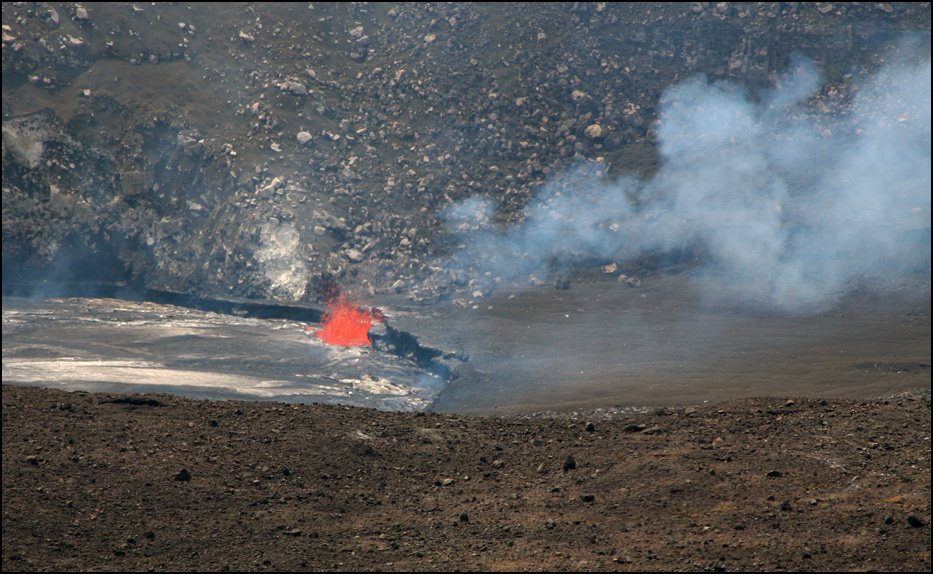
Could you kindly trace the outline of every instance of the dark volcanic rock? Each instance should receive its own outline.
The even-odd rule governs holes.
[[[696,74],[741,82],[754,91],[766,86],[796,50],[818,60],[836,94],[880,62],[879,55],[905,32],[930,33],[929,3],[647,3],[355,5],[320,4],[174,5],[4,3],[3,9],[3,284],[48,278],[79,280],[132,281],[141,286],[208,295],[296,300],[314,298],[306,284],[323,273],[372,292],[412,288],[415,299],[431,303],[462,289],[434,269],[445,248],[437,214],[449,203],[480,194],[494,199],[501,221],[515,220],[540,184],[578,162],[601,160],[612,177],[622,173],[650,174],[657,169],[651,130],[660,94],[670,85]]]

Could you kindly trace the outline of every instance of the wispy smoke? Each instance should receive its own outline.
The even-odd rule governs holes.
[[[255,254],[257,259],[261,264],[262,271],[271,284],[270,289],[272,296],[295,300],[299,299],[304,295],[307,283],[304,279],[307,275],[306,264],[302,257],[300,237],[298,231],[291,225],[287,224],[273,225],[268,223],[261,226],[261,244]]]
[[[608,182],[598,165],[583,166],[546,185],[525,210],[523,222],[501,229],[492,223],[493,201],[476,197],[454,206],[442,214],[464,247],[455,257],[455,264],[507,280],[522,280],[589,259],[624,262],[647,253],[697,253],[705,264],[697,273],[700,285],[739,302],[756,302],[793,312],[817,311],[830,305],[855,281],[862,286],[930,267],[931,105],[931,69],[928,56],[920,63],[889,65],[832,112],[815,99],[821,78],[813,62],[797,56],[772,89],[754,98],[739,86],[698,77],[670,88],[664,95],[659,110],[660,171],[649,181],[627,178]]]

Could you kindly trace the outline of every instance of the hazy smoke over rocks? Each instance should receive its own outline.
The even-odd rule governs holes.
[[[256,253],[256,258],[261,264],[263,273],[270,282],[270,289],[272,294],[283,298],[300,299],[304,294],[307,284],[301,280],[307,276],[305,260],[302,256],[302,245],[298,231],[292,226],[287,224],[275,225],[266,222],[261,228],[261,244]]]
[[[472,198],[442,213],[463,248],[454,258],[454,267],[473,267],[475,275],[522,282],[588,259],[623,262],[647,253],[697,253],[705,265],[696,273],[701,288],[743,303],[755,303],[792,312],[810,312],[828,307],[856,281],[864,287],[908,271],[930,270],[931,69],[928,55],[919,63],[890,64],[856,90],[850,100],[829,110],[817,96],[821,77],[813,62],[798,56],[768,91],[755,98],[740,86],[697,77],[668,89],[660,102],[657,130],[662,168],[650,181],[627,178],[607,182],[600,164],[588,164],[543,187],[527,208],[522,222],[502,229],[492,223],[495,205],[490,199]]]

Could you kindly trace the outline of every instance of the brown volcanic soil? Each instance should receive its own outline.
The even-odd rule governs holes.
[[[339,406],[200,401],[166,395],[106,395],[3,385],[3,570],[12,570],[680,570],[930,570],[930,398],[929,391],[886,400],[754,399],[591,422],[568,417],[476,418],[445,414],[393,413]]]

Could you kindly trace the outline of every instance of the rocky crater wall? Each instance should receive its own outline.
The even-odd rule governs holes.
[[[659,101],[666,88],[698,74],[748,87],[751,92],[768,88],[797,52],[813,59],[825,77],[824,87],[809,105],[815,110],[844,108],[858,79],[875,70],[906,35],[919,40],[929,54],[930,3],[552,3],[538,4],[248,3],[39,3],[3,3],[3,291],[78,281],[122,282],[136,287],[207,296],[302,301],[316,297],[310,285],[324,273],[363,293],[408,292],[426,303],[476,289],[483,279],[470,269],[452,270],[443,264],[452,245],[438,216],[447,206],[476,195],[492,200],[500,223],[516,221],[541,186],[580,163],[597,163],[607,179],[626,174],[649,176],[658,169],[655,126]]]

